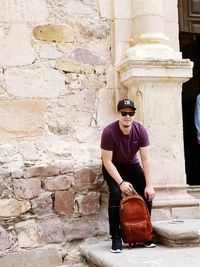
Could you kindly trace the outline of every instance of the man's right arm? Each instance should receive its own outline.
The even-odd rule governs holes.
[[[114,152],[102,149],[101,148],[101,153],[102,159],[104,166],[110,175],[116,182],[119,186],[122,192],[126,194],[131,194],[133,190],[133,189],[132,185],[128,182],[124,181],[123,180],[114,164],[112,162],[112,157],[113,153]]]

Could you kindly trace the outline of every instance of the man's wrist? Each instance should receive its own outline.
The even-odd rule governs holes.
[[[118,184],[119,188],[124,182],[124,180],[123,180]]]

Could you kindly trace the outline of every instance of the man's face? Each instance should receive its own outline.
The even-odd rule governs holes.
[[[132,124],[135,112],[135,110],[131,109],[133,108],[127,107],[122,109],[118,112],[118,119],[121,126],[126,128],[130,126]]]

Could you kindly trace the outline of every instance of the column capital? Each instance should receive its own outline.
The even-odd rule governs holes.
[[[162,81],[167,80],[168,82],[172,81],[176,81],[185,82],[192,77],[192,73],[193,63],[188,59],[180,59],[174,60],[170,59],[166,60],[165,59],[161,60],[148,59],[140,60],[127,59],[123,61],[117,66],[117,70],[120,74],[120,80],[122,84],[129,88],[132,84],[139,79],[141,80],[154,81],[159,80],[157,81]]]

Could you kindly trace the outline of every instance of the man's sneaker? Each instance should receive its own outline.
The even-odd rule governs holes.
[[[152,248],[156,247],[156,244],[151,241],[147,241],[141,244],[143,245],[143,246],[147,248]]]
[[[111,252],[116,253],[121,253],[122,251],[122,242],[121,237],[117,236],[112,238],[112,243]]]

